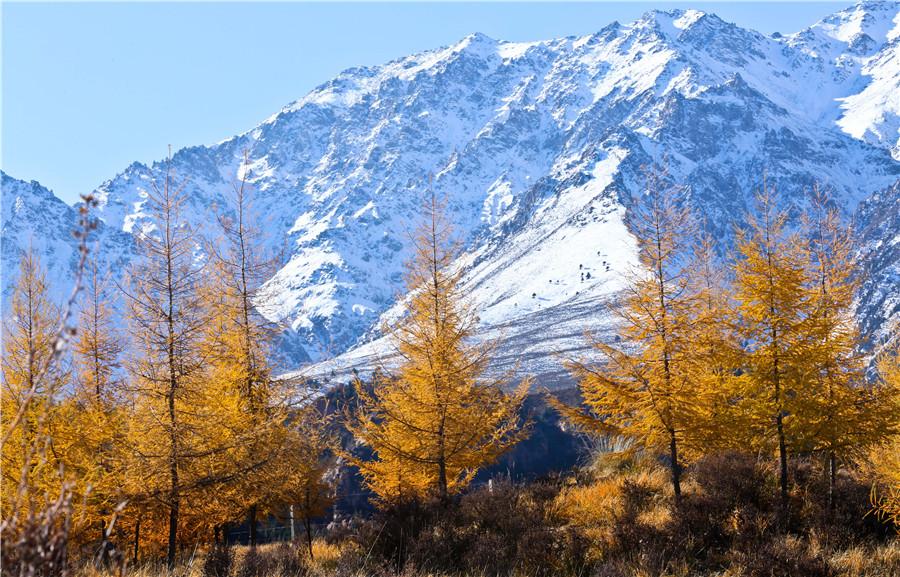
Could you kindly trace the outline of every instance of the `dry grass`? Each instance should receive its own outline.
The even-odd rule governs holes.
[[[347,563],[348,559],[360,557],[358,548],[350,543],[338,545],[317,539],[313,543],[313,560],[309,559],[306,542],[262,544],[257,547],[255,557],[248,546],[232,546],[233,559],[229,573],[232,577],[252,575],[260,577],[331,577],[337,575],[344,577],[363,576],[366,572],[353,570],[354,563]],[[173,571],[169,571],[163,561],[149,561],[135,566],[127,564],[111,567],[99,567],[90,563],[81,565],[72,572],[72,577],[204,577],[205,550],[198,550],[186,558]],[[297,560],[296,566],[288,566],[287,560]]]
[[[630,515],[637,522],[660,529],[671,520],[671,510],[667,502],[670,490],[666,471],[660,467],[648,465],[634,468],[626,472],[604,470],[603,476],[592,482],[564,489],[557,498],[558,506],[569,522],[586,536],[592,545],[588,557],[593,560],[601,560],[614,544],[617,525]],[[651,498],[636,510],[627,510],[635,505],[627,503],[626,493],[630,488],[645,491]]]
[[[894,540],[889,543],[872,547],[863,547],[859,546],[833,553],[828,559],[830,565],[840,577],[900,577],[900,541]]]
[[[202,577],[202,563],[190,562],[179,565],[172,573],[168,570],[164,562],[155,562],[143,563],[136,566],[128,564],[108,568],[104,567],[98,567],[93,564],[83,564],[73,569],[72,577],[182,577]]]
[[[785,536],[782,546],[785,550],[798,554],[812,554],[823,557],[835,577],[900,577],[900,541],[896,540],[873,546],[857,546],[845,550],[830,552],[824,549],[822,544],[814,539],[806,540]],[[313,544],[314,560],[299,571],[290,574],[272,565],[261,577],[443,577],[437,574],[406,571],[400,576],[396,576],[375,566],[363,567],[360,551],[351,546],[341,546],[318,540]],[[82,567],[75,572],[73,577],[202,577],[203,558],[201,553],[190,559],[170,573],[162,563],[150,563],[139,566],[114,569],[99,569],[91,565]],[[635,559],[623,559],[613,565],[615,574],[630,577],[748,577],[753,574],[738,563],[722,571],[710,573],[697,573],[682,561],[674,561],[661,573],[650,572]],[[248,547],[235,547],[235,562],[231,575],[236,576],[240,574],[240,567],[247,554]],[[258,547],[258,554],[273,557],[278,556],[283,545],[270,544]],[[347,563],[348,557],[356,558],[357,563]],[[465,577],[485,577],[485,575],[466,575]],[[299,544],[300,549],[305,552],[305,544]]]
[[[697,465],[683,485],[684,501],[675,506],[667,470],[655,463],[614,464],[580,480],[580,484],[495,486],[492,492],[474,491],[453,508],[425,518],[425,508],[416,513],[430,523],[413,540],[399,541],[410,554],[407,563],[394,564],[385,544],[390,537],[382,519],[363,521],[352,535],[336,543],[316,539],[311,560],[305,542],[258,546],[255,560],[249,558],[247,547],[234,547],[234,556],[228,573],[204,574],[204,552],[199,552],[171,574],[161,565],[146,565],[119,572],[84,568],[72,577],[533,577],[537,575],[562,577],[900,577],[900,539],[859,525],[830,526],[809,515],[789,531],[778,527],[766,471],[754,473],[753,462],[726,459]]]

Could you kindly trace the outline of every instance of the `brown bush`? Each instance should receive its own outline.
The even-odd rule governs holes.
[[[218,543],[208,549],[205,556],[201,575],[204,577],[229,577],[234,558],[234,553],[232,548],[225,544]]]
[[[18,503],[9,511],[4,512],[4,518],[0,524],[0,568],[3,575],[11,577],[65,577],[68,573],[68,551],[69,531],[72,515],[72,493],[65,484],[56,498],[43,507],[35,509],[28,509]]]
[[[374,552],[395,571],[402,572],[413,567],[419,571],[430,572],[509,575],[517,572],[529,575],[553,575],[585,568],[586,541],[579,532],[566,526],[566,520],[560,513],[556,498],[560,489],[555,483],[535,483],[528,485],[499,482],[478,489],[450,503],[407,503],[375,516],[368,528],[361,533],[361,549]]]
[[[831,568],[824,557],[811,554],[799,538],[788,536],[779,536],[769,541],[761,543],[756,547],[744,549],[733,554],[734,564],[742,568],[743,574],[749,577],[781,577],[791,575],[810,577],[831,577],[836,575],[835,571]]]

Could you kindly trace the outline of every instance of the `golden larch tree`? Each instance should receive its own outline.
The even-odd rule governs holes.
[[[809,311],[807,321],[808,334],[805,353],[811,373],[805,375],[806,383],[795,402],[798,419],[801,425],[802,447],[824,455],[828,490],[827,497],[828,510],[833,512],[837,467],[842,462],[849,463],[898,430],[900,423],[886,394],[890,393],[890,387],[867,386],[865,376],[866,364],[855,319],[854,300],[858,285],[860,267],[854,257],[855,249],[853,230],[845,225],[826,192],[815,185],[811,205],[804,219],[803,227],[808,269]]]
[[[900,432],[895,428],[900,421],[900,344],[895,343],[894,347],[882,353],[877,363],[881,401],[885,409],[891,416],[895,427],[889,436],[880,443],[870,448],[868,462],[877,483],[872,488],[872,501],[881,516],[891,521],[896,528],[900,528]]]
[[[123,405],[122,384],[117,373],[120,369],[119,361],[124,349],[121,336],[115,324],[112,293],[107,273],[100,272],[95,258],[86,267],[84,289],[81,295],[76,337],[72,345],[75,387],[62,406],[66,416],[59,427],[66,440],[65,460],[88,493],[76,501],[83,504],[85,509],[76,519],[88,528],[95,527],[86,537],[94,535],[105,549],[109,539],[113,516],[122,498],[121,491],[126,411]]]
[[[66,422],[66,416],[61,410],[63,396],[68,392],[69,372],[63,355],[76,329],[69,323],[82,285],[84,268],[89,251],[87,238],[97,223],[90,217],[90,209],[97,204],[91,195],[83,195],[83,204],[78,208],[79,224],[73,235],[77,241],[78,257],[69,298],[60,308],[49,297],[45,271],[31,249],[24,254],[20,264],[20,274],[12,299],[11,313],[4,321],[0,423],[0,442],[2,481],[0,488],[2,515],[0,522],[0,557],[3,572],[27,575],[64,573],[67,562],[69,534],[73,519],[73,487],[79,479],[66,469],[66,438],[59,431]]]
[[[716,257],[713,241],[709,235],[703,233],[695,247],[691,274],[694,293],[697,299],[692,332],[692,346],[689,355],[693,380],[696,384],[697,396],[696,413],[692,432],[697,450],[706,453],[746,449],[749,442],[750,416],[741,400],[747,397],[747,378],[742,372],[742,350],[736,322],[731,284],[726,274],[727,267]]]
[[[59,453],[55,451],[53,429],[60,395],[68,380],[68,373],[59,363],[55,353],[60,322],[60,309],[50,298],[44,270],[37,256],[30,248],[21,258],[17,283],[13,294],[9,313],[4,323],[2,366],[2,461],[2,507],[4,512],[17,511],[25,513],[44,508],[47,495],[57,495],[62,482]]]
[[[114,313],[108,275],[99,270],[95,260],[90,263],[86,272],[85,289],[82,296],[78,325],[78,333],[73,345],[73,352],[76,359],[76,381],[82,397],[90,397],[98,405],[108,407],[115,404],[114,397],[120,384],[116,382],[115,374],[119,367],[120,356],[124,349],[122,338],[115,325]]]
[[[689,211],[679,203],[680,188],[668,182],[665,174],[654,169],[647,171],[645,195],[632,208],[631,228],[638,241],[640,268],[631,274],[622,295],[612,311],[618,316],[617,333],[624,346],[618,347],[596,340],[593,345],[606,360],[599,365],[577,362],[570,363],[570,367],[579,384],[588,415],[550,400],[574,423],[589,431],[628,438],[651,451],[664,453],[668,456],[671,481],[676,501],[681,497],[681,472],[685,446],[691,442],[692,427],[697,415],[698,386],[692,379],[691,361],[693,352],[694,313],[698,302],[691,285],[691,240],[696,230]]]
[[[230,424],[231,433],[236,437],[239,454],[232,455],[235,469],[247,468],[237,482],[242,500],[246,505],[251,547],[256,545],[258,511],[267,489],[254,474],[270,460],[267,456],[277,457],[284,439],[284,431],[279,430],[288,414],[276,405],[280,402],[266,354],[274,336],[274,327],[258,312],[257,303],[263,296],[259,290],[274,271],[274,260],[263,254],[261,230],[255,225],[251,189],[248,183],[249,171],[245,156],[238,183],[234,186],[229,203],[217,217],[220,234],[206,245],[210,258],[209,283],[202,295],[212,318],[205,331],[203,346],[212,378],[222,390],[233,396],[236,403],[235,422]]]
[[[327,430],[332,420],[325,409],[320,409],[310,402],[305,402],[303,406],[296,409],[293,413],[290,427],[286,431],[282,455],[274,465],[265,469],[267,481],[266,485],[271,489],[268,497],[271,511],[283,518],[288,511],[288,521],[292,523],[297,517],[303,525],[308,553],[311,559],[313,555],[312,521],[324,515],[333,502],[334,490],[327,478],[329,471],[337,465],[332,458],[338,443]]]
[[[390,331],[401,363],[395,375],[375,375],[369,389],[357,380],[358,407],[348,420],[348,427],[358,440],[373,451],[372,459],[351,459],[360,469],[368,485],[383,502],[434,495],[443,500],[464,488],[480,468],[492,462],[522,437],[518,414],[530,384],[525,378],[511,394],[503,390],[512,383],[512,374],[493,378],[487,375],[488,365],[496,349],[497,342],[473,343],[477,318],[463,291],[461,270],[453,265],[458,251],[451,240],[452,231],[444,216],[444,208],[432,194],[425,206],[426,219],[414,237],[414,255],[408,266],[406,314]]]
[[[222,483],[230,475],[228,454],[233,448],[233,439],[220,424],[233,409],[235,403],[207,377],[206,362],[202,355],[201,338],[209,316],[199,295],[204,270],[198,263],[199,241],[192,227],[180,218],[180,209],[185,200],[184,183],[175,184],[167,159],[162,183],[151,182],[144,207],[153,215],[153,223],[141,232],[139,239],[143,255],[131,268],[129,285],[123,289],[128,307],[129,327],[133,350],[129,365],[129,401],[133,409],[129,421],[129,445],[131,452],[127,484],[135,514],[141,516],[143,533],[152,542],[161,532],[170,568],[175,564],[180,531],[201,531],[199,523],[183,523],[183,516],[190,512],[192,502],[202,501],[202,492]]]
[[[309,418],[319,427],[325,426],[308,408],[310,395],[301,382],[273,378],[268,356],[279,329],[261,314],[268,296],[263,285],[277,269],[277,259],[265,253],[264,238],[254,210],[250,170],[245,156],[239,180],[233,187],[230,203],[218,217],[220,235],[206,245],[210,260],[207,285],[201,292],[209,317],[201,347],[208,366],[209,378],[223,395],[233,400],[224,428],[233,438],[234,450],[229,453],[233,480],[226,491],[217,489],[214,498],[225,506],[217,513],[224,524],[230,521],[236,507],[244,507],[250,532],[250,544],[255,547],[257,540],[257,518],[259,514],[279,514],[291,504],[284,496],[293,494],[291,484],[305,482],[306,476],[300,473],[315,468],[320,457],[311,453],[308,444],[298,441],[299,429],[307,427]],[[302,433],[311,435],[317,431],[309,428]]]
[[[735,267],[736,298],[743,340],[747,343],[745,363],[751,384],[749,399],[756,440],[759,446],[771,448],[769,441],[774,441],[779,461],[779,484],[782,513],[787,514],[789,441],[796,412],[791,403],[802,389],[809,359],[804,357],[806,315],[809,305],[809,294],[806,288],[806,262],[800,236],[786,231],[787,214],[776,208],[773,190],[765,183],[757,197],[758,213],[751,217],[749,231],[739,231],[737,243],[738,257]]]

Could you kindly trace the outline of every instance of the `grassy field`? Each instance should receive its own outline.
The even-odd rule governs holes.
[[[113,571],[84,565],[76,571],[74,577],[108,577],[111,573],[126,577],[166,577],[172,575],[180,577],[321,577],[458,577],[462,574],[445,574],[423,569],[407,568],[399,572],[367,555],[354,545],[337,546],[317,539],[313,545],[314,559],[309,560],[305,543],[283,543],[259,545],[254,555],[248,546],[236,546],[231,549],[232,562],[225,573],[212,573],[207,563],[206,552],[199,551],[170,573],[162,563],[150,563],[135,567],[121,567]],[[896,540],[870,546],[857,545],[844,549],[832,550],[816,539],[808,540],[786,537],[780,542],[785,553],[800,558],[811,556],[820,558],[827,572],[822,574],[838,577],[900,577],[900,543]],[[762,575],[801,577],[807,573],[779,573],[775,567],[768,573],[737,564],[722,571],[698,572],[685,563],[677,563],[662,573],[647,573],[638,562],[630,563],[626,561],[597,572],[586,572],[582,575],[652,577],[740,577]],[[477,573],[467,573],[462,577],[505,577],[485,570]],[[512,573],[524,577],[528,573]]]
[[[868,483],[846,470],[839,475],[833,509],[823,502],[822,480],[814,461],[799,462],[792,471],[791,508],[786,520],[779,509],[774,468],[746,455],[733,454],[700,460],[685,479],[682,501],[674,500],[664,467],[648,461],[597,463],[577,476],[520,484],[501,481],[476,489],[451,502],[409,503],[335,526],[314,539],[311,557],[305,540],[256,546],[201,546],[185,553],[173,574],[157,561],[131,566],[121,564],[102,569],[80,564],[74,577],[118,576],[123,577],[365,577],[900,577],[900,541],[896,526],[872,513]]]

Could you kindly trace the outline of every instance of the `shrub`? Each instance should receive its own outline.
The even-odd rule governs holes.
[[[596,481],[564,489],[557,500],[562,514],[570,525],[578,530],[587,546],[586,557],[594,561],[599,561],[635,548],[643,541],[656,538],[659,529],[666,524],[669,517],[666,474],[659,466],[632,467],[607,475]]]
[[[752,456],[736,453],[726,453],[704,457],[694,465],[692,473],[698,489],[694,492],[686,494],[675,511],[669,531],[691,545],[691,549],[698,555],[702,552],[717,551],[730,547],[735,540],[753,541],[772,528],[774,523],[774,511],[770,488],[765,469]]]
[[[361,549],[371,550],[398,572],[412,568],[427,572],[486,574],[500,574],[555,575],[585,568],[586,541],[578,531],[566,526],[566,520],[560,513],[557,498],[559,490],[555,483],[535,483],[528,485],[517,485],[507,482],[498,482],[478,489],[450,503],[408,503],[378,514],[361,534]]]
[[[65,484],[60,490],[57,498],[42,508],[28,508],[19,503],[14,503],[12,509],[4,511],[4,517],[0,524],[0,574],[21,577],[64,577],[69,573],[67,554],[69,539],[69,531],[72,519],[72,491]]]
[[[283,542],[279,544],[272,549],[270,554],[272,559],[271,565],[277,568],[277,570],[283,577],[298,577],[304,575],[308,572],[308,553],[306,544],[299,541],[292,542]]]
[[[822,556],[812,555],[801,540],[792,536],[781,536],[760,544],[758,547],[736,551],[734,555],[736,564],[744,570],[742,574],[748,577],[782,577],[788,575],[794,575],[808,577],[832,577],[835,573]]]
[[[868,512],[868,484],[843,470],[836,486],[834,513],[827,515],[824,477],[813,461],[795,460],[791,473],[791,524],[782,525],[777,497],[777,472],[773,465],[746,454],[726,453],[703,457],[689,468],[684,478],[682,499],[676,506],[668,480],[668,472],[656,463],[636,462],[604,471],[599,479],[584,471],[567,482],[541,482],[524,485],[502,482],[477,489],[448,503],[408,503],[377,515],[359,534],[359,551],[371,552],[376,565],[357,556],[356,569],[372,574],[489,575],[569,576],[589,574],[599,576],[665,575],[670,576],[737,575],[744,577],[857,575],[842,568],[862,565],[864,554],[837,556],[839,551],[886,542],[889,529]],[[881,557],[892,564],[899,558],[892,548]],[[864,575],[884,576],[867,568]]]
[[[797,533],[814,531],[823,535],[836,545],[848,546],[866,539],[883,540],[893,533],[893,526],[890,520],[878,517],[871,502],[871,481],[861,476],[857,471],[845,469],[839,470],[834,489],[834,510],[827,509],[827,481],[822,464],[817,460],[803,459],[794,463],[792,469],[795,485],[792,497],[792,518],[791,530]]]
[[[217,543],[207,551],[202,569],[202,577],[227,577],[229,576],[234,557],[232,548],[224,544]]]
[[[251,547],[246,550],[238,570],[237,577],[270,577],[271,567],[268,556],[263,554],[259,547]]]
[[[693,475],[701,490],[715,503],[726,509],[738,507],[752,507],[758,510],[768,510],[772,503],[765,469],[752,455],[730,452],[702,457],[692,468]]]

